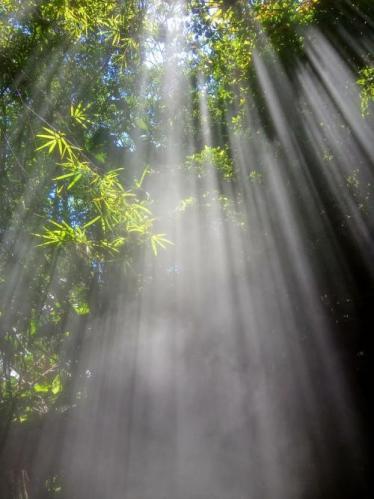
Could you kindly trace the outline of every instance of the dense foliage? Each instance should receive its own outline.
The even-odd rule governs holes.
[[[163,217],[186,215],[194,210],[208,210],[213,200],[220,203],[225,218],[246,232],[243,178],[255,189],[266,191],[270,173],[263,164],[249,164],[243,173],[237,160],[241,146],[271,140],[279,166],[284,163],[284,148],[255,64],[260,59],[267,68],[280,67],[290,83],[298,109],[291,112],[296,139],[311,162],[331,169],[337,160],[326,135],[324,148],[316,158],[304,119],[310,115],[314,103],[303,100],[295,75],[298,67],[308,63],[304,44],[312,44],[318,30],[338,46],[358,83],[346,90],[362,96],[356,103],[364,120],[371,120],[374,97],[374,63],[367,43],[374,17],[371,1],[331,2],[327,0],[212,1],[192,0],[184,4],[158,0],[79,0],[4,0],[0,6],[0,244],[0,441],[5,442],[10,427],[32,429],[35,422],[48,416],[58,417],[77,406],[85,394],[75,389],[75,379],[88,377],[78,364],[85,330],[100,335],[91,329],[97,318],[111,311],[113,295],[124,281],[126,296],[135,296],[141,289],[148,270],[142,267],[142,257],[149,247],[155,260],[164,251],[172,251],[173,237],[163,229]],[[314,179],[321,197],[321,208],[335,229],[344,254],[355,275],[348,304],[343,305],[335,289],[330,289],[328,274],[335,272],[325,252],[327,242],[316,231],[312,220],[304,223],[312,260],[319,263],[321,290],[334,321],[351,330],[355,324],[368,321],[371,289],[360,247],[354,240],[352,225],[357,212],[370,226],[372,187],[357,165],[352,165],[351,171],[335,177],[336,186],[328,185],[316,170]],[[172,121],[166,116],[164,90],[168,64],[182,66],[184,95]],[[184,175],[183,196],[176,201],[173,213],[159,213],[156,184],[168,181],[179,168]],[[21,463],[10,480],[6,469],[2,469],[3,497],[32,497],[20,489],[28,487],[22,474],[28,463]],[[177,60],[167,60],[167,26],[179,16],[184,36],[172,42],[181,45]],[[183,165],[168,165],[166,154],[172,130],[178,124]],[[351,131],[343,113],[338,109],[331,123],[319,123],[320,134],[327,127],[341,129],[340,141],[351,140]],[[281,174],[286,177],[295,207],[301,204],[296,171],[285,167]],[[347,336],[346,340],[359,369],[364,369],[355,354],[362,350],[367,338]],[[61,490],[51,477],[44,479],[46,497],[60,497]],[[341,191],[355,201],[342,210],[334,193]],[[213,190],[208,190],[204,181],[214,172],[218,180]],[[204,120],[210,121],[211,133],[208,139],[204,131]],[[345,34],[347,29],[356,44],[354,49]],[[197,182],[202,188],[192,193],[190,186]],[[206,111],[201,108],[201,95],[206,99]]]

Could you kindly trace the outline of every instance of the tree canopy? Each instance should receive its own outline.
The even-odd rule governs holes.
[[[15,449],[45,421],[57,421],[81,406],[87,383],[95,380],[95,367],[82,362],[86,346],[107,334],[100,325],[117,313],[119,297],[128,303],[140,300],[157,267],[171,298],[177,292],[170,275],[179,274],[178,252],[190,249],[189,225],[199,218],[200,248],[207,263],[213,242],[203,235],[214,230],[214,216],[245,242],[229,255],[250,282],[268,266],[270,237],[260,218],[266,213],[278,247],[287,247],[291,236],[279,226],[281,204],[274,198],[275,184],[284,186],[318,291],[353,386],[362,385],[357,398],[365,425],[367,369],[366,348],[372,290],[371,235],[373,219],[372,196],[372,147],[370,143],[374,95],[373,36],[374,8],[370,0],[335,1],[323,0],[190,0],[185,2],[161,0],[2,0],[0,7],[0,371],[0,497],[9,498],[65,497],[64,472],[56,460],[55,469],[31,474],[33,441],[21,457]],[[294,285],[293,307],[299,307],[296,272],[288,277]],[[187,257],[183,267],[193,275],[192,264]],[[294,259],[291,249],[283,264]]]

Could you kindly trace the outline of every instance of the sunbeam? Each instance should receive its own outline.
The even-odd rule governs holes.
[[[373,41],[374,9],[367,0],[285,0],[179,0],[83,1],[6,0],[0,8],[0,159],[0,185],[3,208],[0,218],[0,498],[9,499],[363,499],[371,497],[369,478],[370,430],[369,334],[372,321],[373,273],[373,143],[372,120],[374,94]]]

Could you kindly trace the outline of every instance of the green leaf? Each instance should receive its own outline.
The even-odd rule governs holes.
[[[151,241],[151,245],[154,255],[157,256],[158,252],[158,247],[160,247],[164,249],[166,249],[166,245],[173,245],[173,242],[172,242],[165,238],[165,234],[154,234],[153,236],[152,234],[150,241]]]
[[[55,395],[59,394],[62,390],[62,386],[61,377],[59,374],[53,379],[52,383],[51,388],[52,393]]]
[[[70,172],[72,173],[65,174],[54,178],[54,180],[60,180],[71,177],[72,176],[76,175],[76,172]]]
[[[89,314],[90,310],[90,309],[87,303],[78,303],[80,304],[74,303],[72,306],[75,312],[79,315],[85,315]]]
[[[84,226],[83,224],[83,229],[85,229],[90,226],[92,225],[102,218],[101,215],[99,215],[93,219],[85,224]]]
[[[75,177],[70,183],[67,188],[67,190],[69,190],[81,179],[82,175],[82,173],[79,173],[79,174],[75,176]]]
[[[149,167],[146,167],[143,172],[141,178],[139,180],[135,180],[135,184],[136,188],[140,189],[141,188],[145,178],[150,172],[150,171]]]
[[[142,129],[140,130],[148,131],[148,126],[144,119],[140,118],[137,118],[135,121],[136,124],[138,128]]]
[[[30,321],[30,335],[33,336],[36,334],[37,330],[37,322],[35,318],[32,318]]]
[[[50,388],[50,385],[46,384],[36,383],[33,388],[34,388],[34,391],[40,393],[44,393],[49,392]]]

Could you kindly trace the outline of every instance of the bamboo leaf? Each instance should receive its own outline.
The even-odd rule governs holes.
[[[84,226],[83,224],[83,229],[85,229],[92,225],[102,218],[99,214],[98,216],[93,219],[85,224]]]
[[[74,179],[70,183],[67,188],[67,190],[70,190],[80,179],[82,177],[82,173],[78,173],[80,174],[76,175]]]
[[[54,178],[54,180],[60,180],[71,177],[77,174],[75,173],[77,172],[70,172],[72,173],[65,174]]]
[[[61,377],[59,374],[53,379],[51,386],[51,390],[54,395],[55,395],[59,394],[62,390],[62,386]]]

